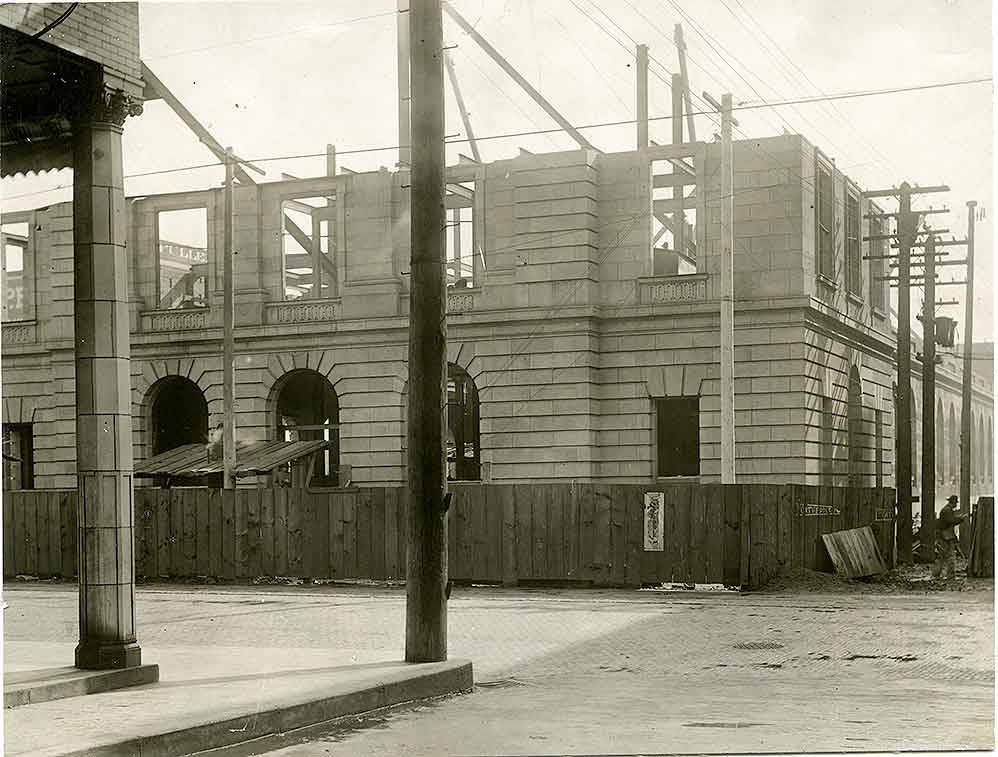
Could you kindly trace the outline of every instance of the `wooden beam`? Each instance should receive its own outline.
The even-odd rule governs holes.
[[[461,196],[454,194],[449,194],[445,196],[445,209],[467,208],[474,207],[474,200],[468,200]]]
[[[469,142],[474,158],[475,162],[481,162],[481,157],[470,119],[453,63],[451,54],[449,50],[445,50],[444,61],[452,89],[454,93],[458,108]]]
[[[648,100],[648,69],[649,61],[647,45],[639,44],[636,49],[636,77],[637,145],[638,149],[649,146]]]
[[[653,176],[653,188],[673,188],[696,184],[696,179],[683,172],[684,173],[662,174]]]
[[[474,200],[474,190],[457,183],[446,183],[446,191],[467,200]]]
[[[218,159],[224,162],[226,155],[225,149],[181,102],[143,62],[141,66],[141,74],[147,88],[151,89],[156,92],[199,139]],[[238,161],[234,165],[235,176],[241,183],[254,185],[254,181],[244,168],[244,166],[264,175],[264,171],[258,167],[246,161]]]
[[[663,200],[654,200],[654,211],[656,215],[660,213],[672,213],[680,209],[696,209],[696,197],[686,197],[681,199],[680,198]]]
[[[686,47],[683,35],[682,24],[676,24],[675,29],[674,40],[678,50],[681,80],[688,124],[688,133],[690,142],[696,142],[696,137],[695,127],[688,74],[686,54]]]
[[[680,74],[672,74],[671,81],[672,109],[672,143],[676,145],[684,143],[683,132],[683,115],[682,78]]]
[[[540,105],[544,111],[564,129],[582,148],[599,151],[547,100],[469,23],[447,2],[443,2],[443,8],[447,13],[490,57]]]

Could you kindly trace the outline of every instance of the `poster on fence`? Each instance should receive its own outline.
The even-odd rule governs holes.
[[[664,546],[663,530],[664,526],[664,492],[646,492],[644,496],[644,551],[664,551]]]

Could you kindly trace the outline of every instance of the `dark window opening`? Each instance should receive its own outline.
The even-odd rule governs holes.
[[[3,487],[5,491],[34,488],[33,473],[33,433],[31,424],[2,424]]]
[[[862,296],[862,264],[860,231],[861,227],[859,196],[848,190],[846,196],[845,221],[845,241],[847,288],[848,292],[857,296]]]
[[[480,429],[479,400],[477,388],[471,376],[460,366],[448,364],[447,398],[447,480],[480,480]]]
[[[834,471],[834,427],[833,404],[831,397],[827,396],[822,396],[821,425],[821,454],[820,467],[821,483],[826,486],[831,485]]]
[[[818,255],[818,273],[834,281],[835,276],[834,263],[834,235],[835,207],[834,186],[832,172],[821,161],[817,161],[815,170],[816,178],[815,186],[816,190],[815,210],[816,214],[816,251]]]
[[[699,396],[694,397],[673,397],[656,400],[657,426],[657,477],[686,476],[698,476],[700,472],[699,421]]]
[[[297,488],[307,486],[340,486],[339,435],[339,407],[337,394],[326,377],[314,370],[302,369],[291,372],[284,378],[277,395],[276,412],[277,438],[286,441],[312,441],[323,440],[331,443],[330,447],[315,455],[313,459],[302,459],[289,464],[282,473],[283,482]]]

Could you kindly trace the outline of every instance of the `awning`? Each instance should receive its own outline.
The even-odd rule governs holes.
[[[269,473],[283,465],[331,447],[333,443],[323,440],[293,442],[277,441],[237,444],[236,454],[235,477],[242,477]],[[175,478],[197,477],[224,472],[224,463],[220,452],[216,452],[216,456],[209,460],[207,446],[203,444],[189,444],[172,449],[136,464],[134,471],[135,477],[168,477]]]

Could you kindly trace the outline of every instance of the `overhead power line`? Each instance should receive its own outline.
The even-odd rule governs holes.
[[[734,111],[813,103],[929,90],[993,82],[991,76],[953,81],[901,87],[856,91],[758,104],[748,101],[733,107]],[[562,132],[561,128],[554,127],[547,129],[541,129],[482,136],[476,135],[476,141],[495,140]],[[135,178],[225,165],[221,161],[127,175],[123,178]],[[246,162],[258,163],[325,157],[327,152],[250,158]],[[337,155],[343,155],[395,151],[399,149],[398,145],[381,146],[337,151]],[[590,129],[632,125],[636,123],[636,118],[575,126],[579,129]],[[453,138],[445,140],[446,144],[468,143],[468,138]],[[649,116],[649,121],[671,120],[674,115]],[[692,115],[716,115],[716,111],[696,111]]]

